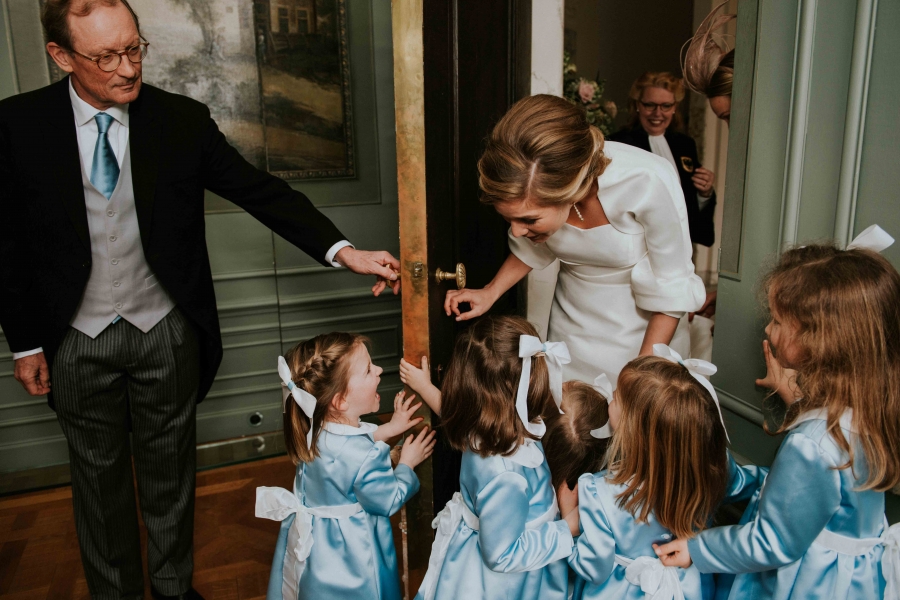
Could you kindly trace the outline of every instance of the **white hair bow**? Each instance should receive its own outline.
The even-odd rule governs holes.
[[[655,356],[664,358],[672,362],[677,363],[685,367],[695,380],[696,380],[708,391],[716,405],[719,414],[720,420],[726,433],[726,439],[730,442],[725,424],[718,397],[708,377],[716,373],[717,369],[716,366],[709,362],[701,359],[689,359],[685,360],[675,351],[666,344],[653,344],[653,351]]]
[[[278,372],[282,381],[283,403],[283,414],[286,409],[286,403],[288,396],[292,396],[293,399],[310,421],[310,425],[307,435],[307,447],[312,450],[313,428],[313,416],[317,401],[315,397],[294,384],[291,378],[291,372],[283,356],[278,356]]]
[[[559,409],[562,399],[562,365],[571,361],[568,349],[564,342],[550,342],[542,343],[538,337],[527,335],[520,335],[519,355],[523,360],[521,375],[518,388],[516,402],[516,410],[519,417],[528,432],[540,438],[546,430],[545,423],[531,423],[528,418],[527,407],[527,398],[530,380],[532,356],[540,354],[546,358],[549,375],[550,390],[554,400]]]
[[[600,393],[605,399],[608,405],[612,402],[613,396],[613,388],[606,374],[603,373],[596,377],[592,387]],[[599,428],[590,431],[590,435],[597,439],[607,439],[611,437],[613,433],[611,427],[609,419],[606,424]]]
[[[866,249],[879,253],[893,244],[896,240],[876,224],[868,227],[858,235],[847,245],[846,249],[848,250],[857,248]]]

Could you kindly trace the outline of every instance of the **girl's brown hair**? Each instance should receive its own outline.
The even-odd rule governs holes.
[[[317,401],[313,414],[314,430],[311,448],[307,446],[306,438],[310,425],[310,420],[290,396],[285,401],[283,418],[286,449],[294,464],[313,461],[318,455],[317,442],[334,397],[346,393],[349,380],[349,359],[352,353],[368,342],[367,338],[357,334],[342,332],[334,332],[320,335],[300,343],[285,354],[284,358],[290,368],[293,384],[314,396]]]
[[[723,42],[716,38],[714,32],[737,17],[733,14],[720,14],[720,10],[730,1],[726,0],[713,9],[698,28],[693,38],[689,40],[683,63],[684,82],[689,89],[708,98],[732,95],[732,87],[734,67],[734,50],[727,50]]]
[[[728,478],[725,430],[721,423],[717,406],[709,393],[683,366],[658,357],[640,357],[628,363],[619,375],[617,393],[622,415],[607,452],[608,476],[613,484],[626,486],[618,498],[619,505],[643,523],[652,512],[658,522],[680,538],[689,538],[705,528],[711,515],[725,495]]]
[[[607,399],[591,386],[581,381],[564,382],[561,408],[564,414],[551,417],[547,421],[547,430],[542,439],[542,443],[555,490],[565,481],[569,489],[574,489],[580,476],[585,473],[593,473],[601,470],[609,440],[594,438],[589,431],[604,426],[609,420]]]
[[[522,366],[518,353],[521,335],[539,336],[536,329],[523,318],[514,316],[489,316],[480,319],[457,337],[454,350],[442,387],[442,427],[449,445],[460,452],[470,450],[483,457],[512,454],[526,437],[535,438],[525,430],[516,413],[515,403]],[[548,372],[545,358],[536,355],[533,360],[527,400],[528,417],[530,422],[558,411],[550,393]]]
[[[635,127],[639,123],[638,110],[644,89],[655,87],[663,89],[673,94],[676,105],[675,111],[669,129],[680,131],[683,126],[682,118],[679,106],[685,95],[685,88],[681,79],[668,72],[644,72],[633,84],[629,92],[628,106],[630,115],[628,123],[628,127]]]
[[[852,467],[854,460],[854,445],[850,445],[841,431],[839,421],[845,409],[852,409],[854,425],[858,433],[853,439],[862,448],[866,461],[866,477],[859,488],[885,491],[900,483],[900,274],[885,258],[874,252],[862,249],[840,250],[832,245],[816,244],[785,251],[777,265],[764,278],[763,287],[782,321],[798,327],[794,341],[800,351],[799,363],[790,365],[798,372],[797,383],[804,398],[788,408],[785,420],[776,433],[784,432],[804,410],[827,408],[827,428],[837,444],[848,453],[848,460],[841,468]]]
[[[517,101],[495,126],[488,139],[486,148],[478,163],[479,183],[482,192],[481,202],[490,204],[529,199],[541,206],[573,203],[584,197],[609,163],[603,152],[604,138],[600,130],[588,123],[584,112],[564,99],[548,95],[535,95]]]

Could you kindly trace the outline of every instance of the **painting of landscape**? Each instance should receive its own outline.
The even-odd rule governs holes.
[[[208,105],[218,126],[245,158],[255,165],[287,180],[355,177],[345,5],[345,0],[130,0],[139,17],[143,35],[150,43],[149,54],[144,63],[143,77],[146,82],[172,92],[187,95]],[[65,75],[52,68],[56,78]]]

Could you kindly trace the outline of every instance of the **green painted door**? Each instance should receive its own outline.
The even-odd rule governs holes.
[[[198,444],[281,430],[281,392],[275,368],[277,356],[298,341],[332,330],[349,330],[364,333],[372,340],[372,360],[385,368],[381,391],[384,409],[389,411],[392,394],[401,388],[397,369],[401,352],[400,299],[389,294],[373,300],[370,290],[373,281],[342,270],[322,267],[235,206],[209,194],[206,215],[207,240],[216,291],[225,356],[211,392],[198,409]],[[335,179],[309,180],[291,184],[308,195],[360,249],[385,249],[399,256],[390,3],[345,0],[354,151],[355,176]],[[0,479],[13,480],[13,473],[68,463],[65,439],[45,398],[30,398],[13,378],[13,362],[4,338],[0,340]],[[39,21],[38,0],[4,0],[0,6],[0,98],[42,87],[50,81]],[[221,17],[225,25],[252,13],[249,0],[234,16],[230,3],[222,3]]]
[[[716,330],[713,358],[720,370],[713,379],[721,398],[735,451],[755,463],[769,465],[781,440],[765,434],[761,426],[775,404],[753,381],[766,373],[761,348],[766,317],[761,308],[757,280],[782,247],[835,237],[843,245],[874,222],[900,240],[900,204],[897,199],[900,182],[900,145],[896,144],[900,131],[896,102],[900,89],[900,3],[873,0],[750,0],[739,3],[735,79],[730,135]],[[888,493],[888,515],[892,522],[900,519],[900,498]],[[900,269],[900,243],[883,253]]]

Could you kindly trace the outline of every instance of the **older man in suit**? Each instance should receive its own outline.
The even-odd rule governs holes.
[[[132,469],[133,458],[142,514],[148,530],[148,559],[153,597],[199,597],[191,586],[195,456],[195,405],[208,391],[223,354],[204,230],[203,195],[206,188],[232,201],[322,263],[378,276],[376,295],[389,283],[398,292],[397,261],[389,253],[358,251],[304,195],[245,161],[220,133],[206,105],[141,83],[141,62],[148,52],[135,14],[125,0],[46,0],[42,16],[50,56],[69,76],[59,83],[0,102],[0,321],[15,359],[15,376],[32,395],[48,394],[69,445],[76,527],[87,581],[93,597],[137,598],[144,594]]]

